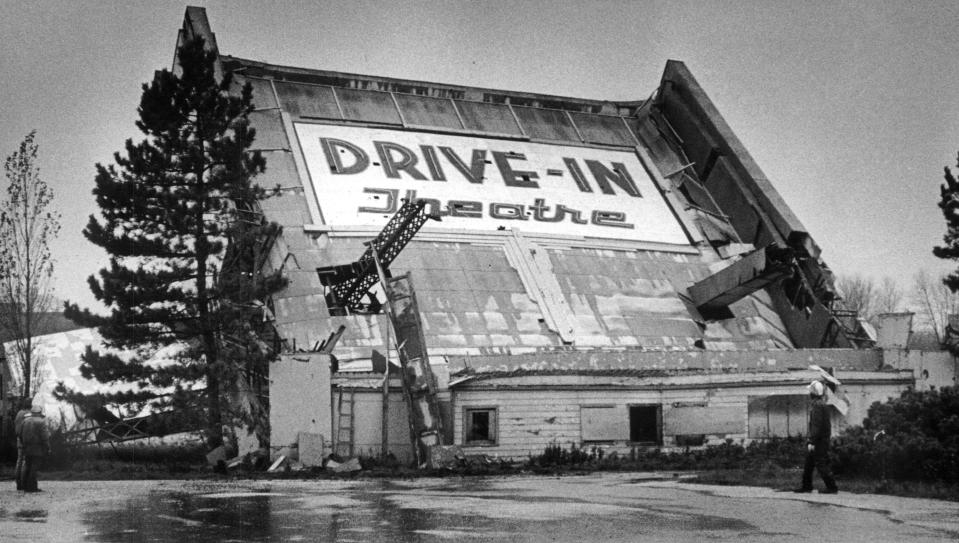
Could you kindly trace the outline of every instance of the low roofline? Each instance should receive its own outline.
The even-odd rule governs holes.
[[[767,373],[807,369],[813,364],[838,370],[871,371],[880,369],[884,363],[881,349],[799,349],[795,350],[753,350],[715,351],[695,350],[671,351],[617,350],[548,351],[535,353],[505,355],[446,355],[451,377],[459,377],[472,374],[523,371],[538,372],[575,372],[592,373],[612,371],[641,372],[704,371],[738,373],[756,372]]]
[[[452,377],[448,384],[449,389],[493,387],[497,390],[538,388],[583,390],[588,389],[678,389],[728,387],[737,388],[761,386],[804,386],[817,375],[809,370],[799,370],[772,372],[747,372],[743,373],[712,371],[660,371],[556,372],[518,370],[510,372],[500,371]],[[888,370],[842,372],[844,386],[875,384],[914,384],[915,380],[911,370],[889,369]]]

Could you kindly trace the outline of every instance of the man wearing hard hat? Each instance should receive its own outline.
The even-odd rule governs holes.
[[[18,442],[22,444],[24,457],[24,464],[19,474],[20,478],[20,487],[27,492],[37,492],[37,471],[38,465],[42,458],[50,453],[49,433],[43,413],[42,406],[34,405],[29,416],[24,419],[18,430]]]
[[[826,387],[823,382],[818,380],[812,382],[807,386],[810,396],[810,403],[809,422],[807,438],[807,453],[802,480],[802,486],[794,491],[805,493],[811,492],[813,488],[812,483],[814,466],[818,471],[826,487],[820,494],[834,494],[839,491],[833,477],[829,463],[828,452],[831,435],[831,423],[829,406],[826,402]]]

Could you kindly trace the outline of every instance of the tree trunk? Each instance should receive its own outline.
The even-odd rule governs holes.
[[[208,446],[211,450],[223,444],[222,417],[220,406],[219,378],[213,365],[208,362],[207,373],[208,414],[207,437]]]

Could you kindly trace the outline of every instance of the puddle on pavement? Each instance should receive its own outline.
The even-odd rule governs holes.
[[[13,514],[13,518],[18,521],[25,522],[46,522],[48,514],[47,510],[38,509],[33,510],[18,510]]]
[[[582,503],[569,497],[529,499],[512,491],[497,492],[483,484],[447,484],[431,488],[400,488],[386,481],[355,489],[324,490],[323,481],[314,488],[284,488],[278,492],[250,491],[211,492],[155,491],[127,502],[121,509],[91,512],[83,517],[87,526],[86,541],[129,541],[132,533],[139,540],[166,542],[183,541],[277,541],[316,540],[345,542],[442,541],[537,541],[580,540],[633,541],[654,525],[660,534],[662,529],[719,531],[752,529],[748,524],[695,515],[685,515],[639,507],[611,506]],[[545,515],[550,508],[563,513]]]

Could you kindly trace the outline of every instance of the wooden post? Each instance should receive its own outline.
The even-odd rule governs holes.
[[[382,441],[381,448],[381,455],[384,460],[387,456],[389,451],[388,445],[389,435],[388,427],[389,409],[389,384],[390,362],[390,338],[392,325],[387,318],[387,334],[385,347],[386,353],[386,366],[383,379],[382,392],[382,411],[381,434]]]
[[[389,296],[389,286],[387,280],[386,274],[379,257],[378,251],[372,242],[366,243],[371,249],[372,257],[374,261],[378,276],[383,289],[384,305],[389,322],[389,325],[392,329],[395,318],[395,311],[392,301]],[[410,424],[410,435],[416,466],[420,465],[422,460],[420,456],[418,435],[411,419]],[[412,414],[413,402],[408,389],[404,386],[404,395],[406,396],[408,408]],[[398,356],[402,358],[400,351],[404,345],[397,345]],[[401,377],[405,380],[405,374]]]

